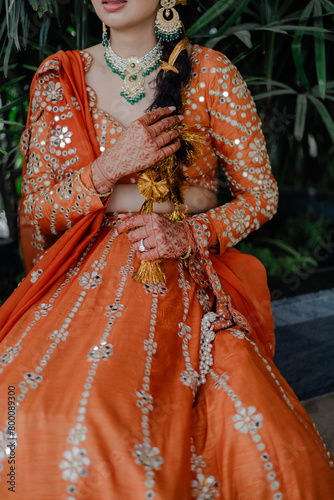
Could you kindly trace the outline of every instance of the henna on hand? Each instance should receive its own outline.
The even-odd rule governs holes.
[[[126,218],[117,228],[119,235],[133,229],[127,235],[130,243],[135,247],[137,257],[141,260],[151,260],[161,258],[176,258],[182,256],[188,251],[189,243],[187,233],[183,223],[173,222],[162,215],[155,213],[139,215]],[[139,252],[139,246],[142,239],[145,247],[149,250],[143,252]]]
[[[108,192],[120,178],[143,170],[174,153],[178,150],[181,144],[177,138],[179,134],[179,130],[175,129],[171,130],[166,130],[180,123],[183,118],[181,115],[176,115],[168,116],[171,112],[175,110],[175,107],[166,107],[149,112],[133,122],[129,127],[122,132],[115,144],[99,156],[91,165],[92,179],[94,186],[99,193]]]

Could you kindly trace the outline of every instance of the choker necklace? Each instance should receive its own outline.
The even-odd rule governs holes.
[[[162,59],[162,43],[160,40],[157,44],[149,53],[142,57],[138,58],[133,56],[126,59],[120,57],[112,50],[109,39],[104,55],[106,62],[113,72],[118,74],[124,81],[124,83],[120,95],[126,99],[132,105],[140,101],[145,95],[144,78],[161,65]]]

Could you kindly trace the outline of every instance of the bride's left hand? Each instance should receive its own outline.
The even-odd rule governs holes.
[[[140,260],[152,260],[160,258],[176,258],[186,254],[189,248],[189,243],[186,230],[183,223],[175,222],[171,221],[161,214],[151,213],[126,217],[117,228],[118,233],[121,234],[131,230],[127,235],[130,243],[134,246],[137,256]],[[142,240],[147,251],[140,252],[139,248]]]

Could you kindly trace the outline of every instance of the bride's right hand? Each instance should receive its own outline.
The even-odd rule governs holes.
[[[126,129],[121,134],[117,142],[98,157],[91,165],[92,176],[92,180],[96,190],[102,194],[108,192],[120,178],[143,170],[174,153],[178,150],[181,144],[177,138],[179,134],[179,129],[167,130],[181,122],[183,117],[179,115],[169,115],[177,108],[173,107],[165,107],[150,112],[137,119]]]

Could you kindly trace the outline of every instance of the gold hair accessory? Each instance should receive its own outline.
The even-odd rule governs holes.
[[[161,68],[164,72],[164,77],[168,71],[172,71],[176,73],[179,73],[178,69],[174,66],[175,63],[177,59],[182,51],[187,49],[188,44],[190,43],[188,38],[185,37],[185,38],[180,41],[175,47],[171,54],[170,55],[168,62],[162,61],[161,66]]]
[[[101,198],[106,198],[112,194],[114,188],[112,188],[109,192],[105,193],[102,194],[97,192],[92,189],[86,187],[83,183],[81,179],[81,176],[84,171],[84,168],[81,168],[78,172],[78,181],[81,187],[90,194],[94,196],[97,196]]]

